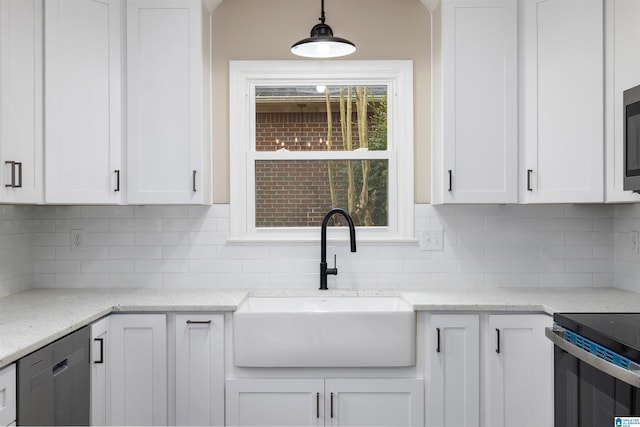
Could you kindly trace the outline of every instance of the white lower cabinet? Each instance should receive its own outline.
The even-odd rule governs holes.
[[[174,425],[173,413],[176,425],[201,425],[224,426],[224,314],[176,314],[113,314],[91,324],[91,425]]]
[[[15,425],[16,419],[17,397],[16,368],[16,364],[12,364],[1,369],[0,370],[0,426],[8,426]]]
[[[320,379],[228,379],[226,383],[226,426],[324,426],[324,380]]]
[[[92,423],[108,425],[167,425],[167,351],[166,316],[162,314],[124,314],[110,316],[92,325],[92,382],[91,415]]]
[[[427,426],[436,427],[478,427],[480,418],[480,387],[479,383],[480,373],[479,316],[475,314],[445,315],[431,315],[427,336],[426,357],[430,381],[427,396]]]
[[[176,425],[211,425],[220,426],[224,425],[224,316],[220,314],[200,314],[196,315],[176,315],[175,339],[176,359]]]
[[[426,420],[427,427],[505,427],[510,426],[553,427],[553,346],[545,337],[544,328],[552,324],[551,317],[543,314],[439,314],[427,315],[425,355],[428,374]]]
[[[419,426],[424,425],[423,393],[424,383],[422,379],[351,379],[228,379],[226,385],[226,425],[231,426]]]
[[[486,371],[483,393],[486,421],[484,425],[494,427],[506,427],[516,425],[520,427],[553,427],[553,344],[545,337],[544,328],[552,326],[552,318],[546,315],[531,314],[529,315],[492,315],[488,317],[488,338],[484,349],[486,356]]]

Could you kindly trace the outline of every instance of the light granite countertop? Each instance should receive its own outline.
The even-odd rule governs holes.
[[[325,291],[296,289],[274,290],[220,289],[35,289],[0,298],[0,367],[7,365],[43,346],[110,313],[121,312],[233,312],[249,296],[267,297],[282,296],[383,296],[398,295],[418,311],[459,312],[543,312],[549,314],[557,312],[640,312],[640,294],[612,288],[487,288],[465,289],[385,290],[331,290]]]

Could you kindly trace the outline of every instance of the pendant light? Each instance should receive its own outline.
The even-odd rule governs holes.
[[[291,47],[291,52],[295,55],[312,58],[331,58],[345,56],[356,52],[356,46],[351,42],[345,39],[333,36],[333,30],[325,22],[324,0],[321,0],[321,12],[320,23],[315,25],[311,30],[310,37],[300,40]]]

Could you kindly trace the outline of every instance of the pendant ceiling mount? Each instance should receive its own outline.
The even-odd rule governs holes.
[[[356,46],[351,42],[345,39],[333,36],[333,32],[330,26],[325,23],[324,0],[321,0],[321,12],[320,23],[315,25],[310,32],[310,37],[300,40],[291,47],[291,52],[295,55],[312,58],[331,58],[345,56],[356,52]]]

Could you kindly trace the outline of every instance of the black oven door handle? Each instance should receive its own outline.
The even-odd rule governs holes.
[[[598,357],[589,352],[578,347],[564,339],[564,330],[557,326],[553,328],[549,327],[545,328],[545,336],[549,339],[557,346],[568,353],[585,363],[603,372],[636,388],[640,388],[640,373],[640,366],[634,366],[639,370],[635,371],[625,369]]]

